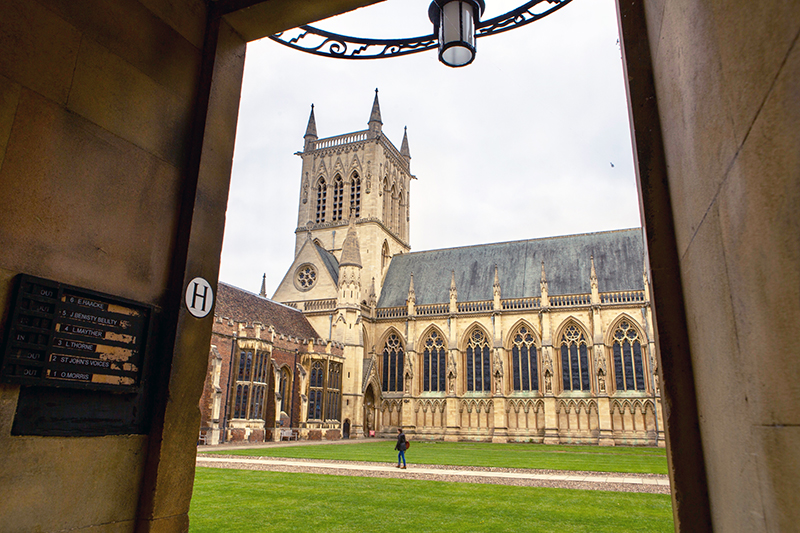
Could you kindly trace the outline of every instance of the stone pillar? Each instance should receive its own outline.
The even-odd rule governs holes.
[[[492,442],[500,443],[504,443],[508,442],[508,430],[506,406],[507,401],[505,397],[500,395],[496,395],[493,399],[494,419],[494,431],[492,437]]]
[[[610,399],[606,396],[597,397],[598,416],[599,422],[599,437],[598,444],[602,446],[614,446],[612,419],[610,408]]]
[[[407,396],[402,399],[402,406],[401,419],[403,428],[408,430],[413,433],[415,430],[415,400],[412,398]]]
[[[556,410],[556,398],[551,395],[546,395],[544,399],[545,417],[545,431],[543,443],[546,444],[559,444],[560,440],[558,434],[558,418]]]
[[[457,397],[452,393],[448,395],[446,402],[446,430],[444,436],[444,440],[448,442],[456,442],[459,440],[460,426],[460,419],[458,406],[459,402]]]

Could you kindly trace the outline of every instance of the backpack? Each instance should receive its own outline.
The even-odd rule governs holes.
[[[411,445],[409,440],[407,439],[406,438],[405,446],[405,450],[407,450],[409,449]]]

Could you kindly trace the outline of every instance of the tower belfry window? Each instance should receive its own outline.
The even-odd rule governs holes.
[[[356,218],[360,217],[361,195],[361,179],[357,172],[354,172],[352,178],[350,192],[350,204],[353,210],[352,216],[356,217]]]
[[[320,178],[317,184],[316,222],[317,223],[321,223],[325,221],[326,202],[327,190],[327,186],[324,178]]]
[[[344,184],[341,176],[337,175],[334,180],[333,187],[332,221],[338,221],[342,220],[343,212]]]
[[[390,217],[388,221],[389,226],[392,231],[397,232],[396,220],[397,204],[397,194],[396,189],[393,185],[392,187],[389,199],[390,203]]]

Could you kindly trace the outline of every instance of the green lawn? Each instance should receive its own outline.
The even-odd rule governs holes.
[[[410,480],[198,468],[190,512],[191,533],[214,532],[415,532],[532,532],[545,531],[597,533],[608,532],[672,532],[673,526],[670,497],[666,495],[572,490]]]
[[[647,473],[667,474],[666,450],[660,448],[638,447],[561,446],[527,444],[461,443],[418,441],[413,441],[412,446],[405,455],[410,463],[427,464],[564,470],[583,471]],[[379,462],[395,462],[397,457],[393,449],[394,441],[377,441],[354,444],[310,446],[287,446],[242,450],[217,450],[201,453],[216,453],[240,455]]]

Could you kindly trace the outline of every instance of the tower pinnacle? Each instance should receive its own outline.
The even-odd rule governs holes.
[[[402,141],[400,153],[405,158],[407,162],[410,162],[411,157],[409,147],[407,132],[407,127],[404,127],[404,136]]]
[[[314,111],[314,104],[311,104],[311,110],[304,139],[305,139],[304,151],[308,151],[314,141],[318,140],[317,134]]]
[[[375,96],[368,124],[371,137],[377,137],[381,133],[382,129],[382,124],[379,101],[378,96],[378,90],[376,87],[375,92]]]

